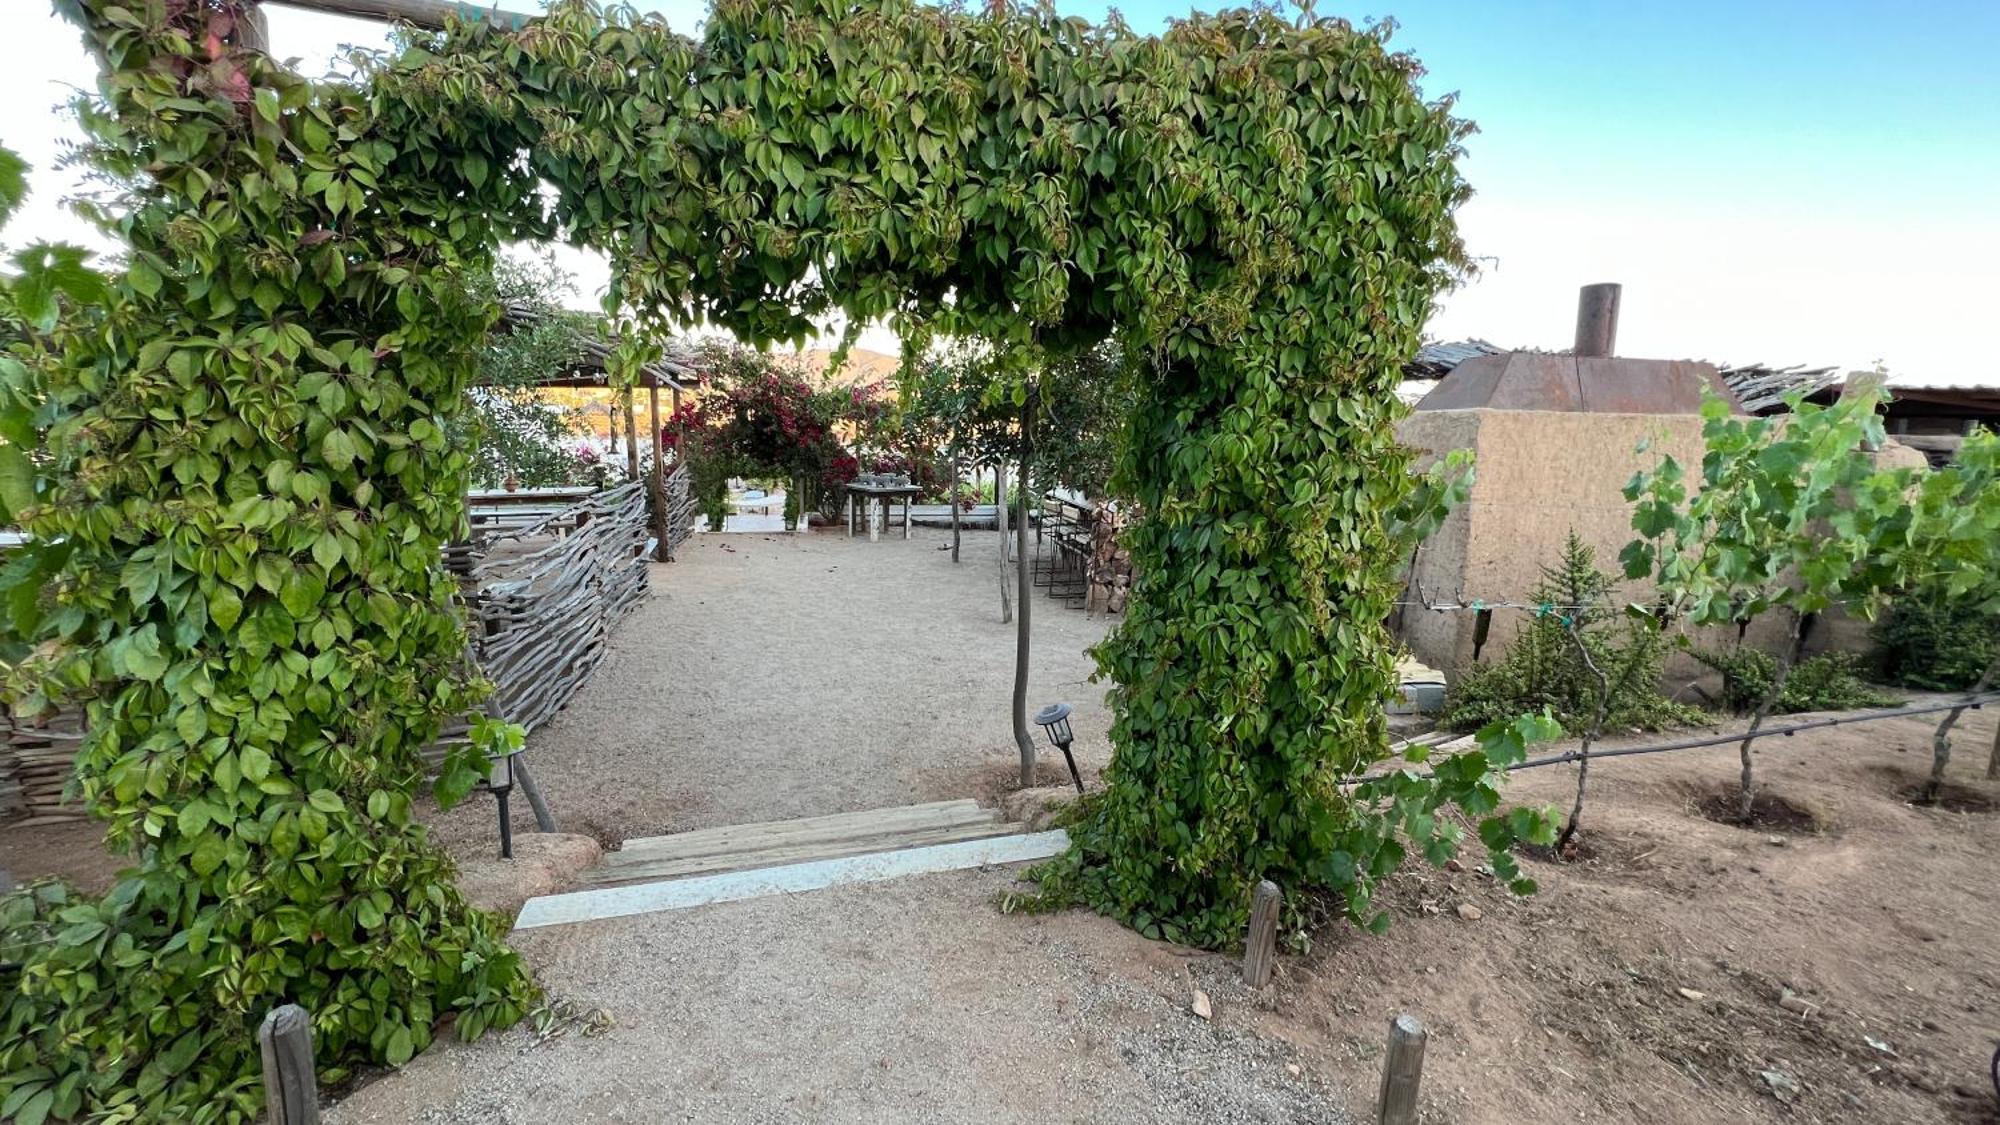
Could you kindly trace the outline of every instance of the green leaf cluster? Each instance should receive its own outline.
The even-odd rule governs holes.
[[[1633,506],[1632,525],[1638,535],[1620,554],[1627,579],[1653,578],[1659,585],[1667,618],[1698,625],[1735,624],[1782,605],[1801,617],[1843,602],[1865,614],[1898,581],[1898,556],[1889,544],[1909,522],[1905,496],[1912,478],[1909,470],[1876,467],[1872,452],[1886,439],[1878,412],[1885,396],[1879,383],[1852,387],[1830,408],[1792,400],[1790,414],[1753,418],[1737,417],[1723,399],[1710,394],[1702,404],[1704,452],[1699,478],[1692,479],[1671,455],[1635,474],[1623,492]]]
[[[695,43],[651,17],[563,2],[522,31],[467,24],[382,67],[372,80],[381,121],[456,191],[481,194],[503,181],[517,193],[510,229],[609,248],[615,298],[648,330],[709,320],[754,341],[801,338],[823,317],[893,320],[913,355],[935,335],[978,341],[1027,370],[1114,338],[1137,386],[1110,488],[1147,515],[1127,536],[1138,581],[1124,621],[1097,654],[1115,709],[1109,789],[1071,860],[1083,900],[1141,928],[1156,922],[1201,945],[1233,941],[1258,878],[1301,887],[1321,877],[1334,839],[1364,813],[1339,786],[1387,752],[1383,703],[1394,691],[1394,651],[1383,627],[1407,549],[1392,520],[1413,485],[1394,433],[1396,384],[1439,290],[1465,262],[1451,215],[1469,193],[1454,164],[1470,126],[1418,92],[1415,61],[1388,48],[1387,29],[1259,9],[1193,16],[1152,37],[1034,9],[994,16],[888,0],[722,0]]]
[[[220,46],[209,24],[230,6],[65,3],[106,67],[97,100],[85,107],[86,155],[116,191],[97,216],[125,250],[122,270],[105,278],[64,247],[35,250],[9,285],[20,329],[0,364],[0,500],[33,540],[0,568],[10,702],[28,714],[59,701],[83,714],[74,790],[132,865],[105,898],[84,902],[47,887],[26,888],[0,903],[0,938],[25,963],[0,1004],[0,1103],[14,1119],[250,1121],[260,1110],[254,1028],[272,1006],[295,1001],[311,1011],[322,1079],[407,1060],[448,1016],[467,1036],[520,1018],[534,992],[498,921],[468,907],[411,811],[425,746],[478,699],[440,549],[462,533],[467,451],[449,440],[496,310],[468,295],[466,280],[485,266],[504,206],[432,175],[424,157],[381,128],[365,88],[303,81],[262,57]],[[446,762],[447,778],[464,773],[470,745]]]
[[[1858,675],[1859,660],[1853,653],[1827,652],[1805,659],[1791,669],[1769,710],[1779,714],[1893,706],[1903,701],[1868,685]],[[1690,649],[1694,658],[1723,675],[1723,708],[1736,713],[1752,712],[1771,694],[1777,679],[1778,658],[1758,649],[1743,647],[1729,650]]]

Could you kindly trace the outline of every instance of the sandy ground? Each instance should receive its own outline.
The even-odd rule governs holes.
[[[1378,1023],[1386,1012],[1407,1008],[1430,1024],[1425,1121],[1474,1123],[1524,1121],[1955,1123],[2000,1121],[1987,1063],[2000,1042],[2000,818],[1992,810],[2000,788],[1981,780],[1996,716],[1968,714],[1953,770],[1958,808],[1915,808],[1900,796],[1928,769],[1930,724],[1913,718],[1765,741],[1756,758],[1768,790],[1813,814],[1818,828],[1780,832],[1714,823],[1695,806],[1735,783],[1735,747],[1601,762],[1593,772],[1585,823],[1594,859],[1528,864],[1542,891],[1516,900],[1475,871],[1410,870],[1385,896],[1397,920],[1387,942],[1343,932],[1284,965],[1278,1004],[1258,1025],[1343,1074],[1355,1090],[1379,1073]],[[1518,774],[1510,798],[1569,805],[1575,771],[1560,766]],[[1472,922],[1457,914],[1461,903],[1484,912]]]
[[[531,736],[526,756],[562,828],[606,842],[713,826],[852,811],[969,796],[991,803],[1017,779],[1018,757],[1010,729],[1015,626],[1000,623],[997,533],[966,532],[959,565],[949,561],[949,531],[917,527],[908,542],[892,535],[874,543],[830,529],[802,535],[698,534],[673,563],[654,565],[651,597],[616,627],[605,662],[564,711]],[[1072,702],[1079,764],[1092,773],[1109,758],[1103,686],[1086,682],[1095,666],[1085,651],[1111,624],[1035,592],[1030,713],[1054,699]],[[436,821],[440,838],[456,848],[495,840],[491,801],[477,798]],[[1066,780],[1060,757],[1032,727],[1043,757],[1044,778]],[[525,802],[515,801],[517,831],[532,829]]]
[[[1194,986],[1208,990],[1218,1016],[1244,1000],[1227,961],[1150,942],[1092,915],[1002,916],[990,900],[1013,881],[1010,872],[955,873],[520,934],[514,938],[553,997],[580,1016],[601,1008],[610,1029],[592,1038],[577,1024],[546,1042],[527,1026],[469,1045],[451,1041],[348,1097],[327,1115],[328,1125],[627,1122],[1349,1122],[1339,1097],[1281,1041],[1253,1034],[1239,1021],[1206,1023],[1189,1011]]]

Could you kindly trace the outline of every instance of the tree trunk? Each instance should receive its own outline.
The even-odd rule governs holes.
[[[1556,853],[1559,857],[1573,843],[1579,832],[1581,811],[1584,803],[1589,772],[1591,747],[1600,735],[1607,716],[1612,694],[1612,687],[1609,676],[1597,666],[1581,635],[1582,609],[1573,610],[1576,615],[1567,629],[1568,634],[1586,668],[1597,681],[1599,688],[1598,697],[1591,723],[1584,733],[1579,748],[1577,787],[1573,804],[1566,824],[1556,843]]]
[[[1776,670],[1773,683],[1758,706],[1739,746],[1741,766],[1739,804],[1739,818],[1745,824],[1752,823],[1755,789],[1751,747],[1758,732],[1777,704],[1790,674],[1798,659],[1803,642],[1803,616],[1795,612],[1786,647]]]
[[[958,494],[960,478],[960,462],[955,445],[950,456],[950,481],[948,489],[948,501],[951,511],[951,561],[956,565],[960,560],[961,529]]]
[[[1947,712],[1935,730],[1933,740],[1933,763],[1922,793],[1922,801],[1927,804],[1937,800],[1943,788],[1945,772],[1951,758],[1952,748],[1950,737],[1951,731],[1968,706],[1958,706]],[[1968,696],[1977,696],[1985,691],[1994,674],[1995,666],[1989,665],[1969,691]]]
[[[1031,645],[1032,569],[1029,540],[1029,487],[1032,441],[1033,395],[1021,410],[1022,451],[1017,487],[1017,588],[1018,596],[1017,639],[1012,704],[1012,721],[1014,736],[1021,755],[1021,784],[1023,788],[1032,787],[1035,776],[1035,744],[1028,729],[1027,712],[1028,675]]]
[[[1996,726],[1995,738],[1989,758],[1986,774],[1987,780],[2000,780],[2000,726]]]
[[[1008,536],[1008,519],[1006,493],[1006,463],[1003,459],[995,465],[996,518],[999,534],[1000,586],[1002,623],[1009,623],[1013,621],[1012,597],[1008,564],[1009,549]]]

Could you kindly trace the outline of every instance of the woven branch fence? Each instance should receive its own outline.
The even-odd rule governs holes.
[[[453,544],[445,551],[446,565],[459,577],[471,640],[467,656],[495,686],[487,711],[533,730],[559,711],[590,677],[605,656],[610,628],[641,601],[648,587],[647,542],[657,536],[647,494],[650,482],[629,481],[524,526],[486,540]],[[63,710],[38,727],[9,720],[0,733],[0,822],[32,825],[86,819],[86,811],[63,798],[82,735],[77,713]],[[659,540],[676,547],[687,538],[693,515],[684,465],[660,480],[666,535]],[[465,723],[448,728],[426,757],[435,763],[447,743],[465,734]],[[677,479],[681,507],[673,507]]]

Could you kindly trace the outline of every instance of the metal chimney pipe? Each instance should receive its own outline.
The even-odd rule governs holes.
[[[1598,283],[1581,287],[1573,353],[1580,357],[1611,357],[1614,353],[1622,286],[1617,283]]]

